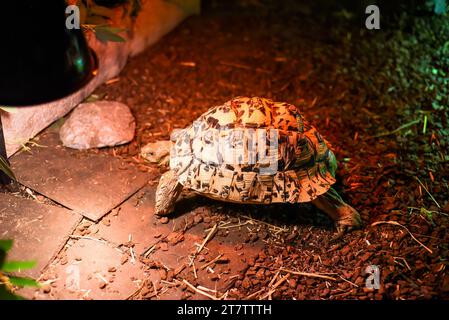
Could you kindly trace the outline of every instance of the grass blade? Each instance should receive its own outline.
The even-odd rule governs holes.
[[[14,180],[16,180],[15,176],[8,163],[0,154],[0,171],[4,172],[7,176]]]
[[[35,261],[8,261],[4,263],[2,267],[2,271],[7,272],[19,272],[23,270],[27,270],[35,267],[36,263]]]
[[[9,281],[12,285],[22,287],[40,287],[40,285],[36,280],[28,278],[16,277],[9,277]]]

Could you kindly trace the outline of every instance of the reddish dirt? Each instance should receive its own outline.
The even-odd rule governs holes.
[[[130,106],[137,121],[137,137],[128,145],[104,150],[152,173],[152,185],[156,184],[164,169],[144,162],[138,155],[140,148],[147,143],[167,139],[173,129],[185,127],[210,107],[224,102],[236,96],[262,96],[295,104],[332,144],[339,162],[337,189],[360,212],[364,221],[363,228],[336,239],[332,220],[308,204],[259,206],[230,204],[198,197],[178,203],[176,219],[193,216],[193,226],[182,231],[186,239],[195,234],[195,224],[207,229],[218,223],[240,224],[246,235],[233,245],[236,253],[226,252],[229,261],[242,261],[239,255],[250,243],[262,243],[258,252],[246,259],[240,273],[220,293],[228,292],[228,298],[317,299],[428,299],[449,297],[449,274],[448,270],[449,158],[448,147],[449,123],[447,74],[449,70],[448,45],[449,28],[444,19],[427,13],[414,16],[405,14],[389,20],[378,32],[361,28],[361,18],[337,7],[325,6],[319,0],[314,6],[304,2],[233,1],[229,2],[211,2],[202,15],[190,18],[156,45],[130,61],[116,81],[102,87],[94,93],[98,98],[122,101]],[[167,275],[154,260],[140,259],[146,269],[158,270],[160,278],[194,281],[192,269],[184,269],[175,275]],[[366,288],[366,267],[377,265],[380,271],[380,289]],[[133,295],[133,299],[155,299],[159,289],[147,283]],[[184,284],[177,284],[184,292],[179,298],[201,298]],[[225,229],[218,235],[226,237]]]
[[[302,3],[285,5],[267,4],[256,1],[213,6],[201,16],[191,18],[153,47],[129,62],[118,81],[95,92],[100,96],[124,102],[131,106],[138,123],[138,137],[128,146],[116,148],[116,152],[126,157],[135,155],[144,143],[168,138],[172,129],[186,126],[208,108],[240,95],[263,96],[295,104],[332,144],[339,160],[339,187],[346,199],[361,212],[365,223],[364,228],[335,241],[331,220],[305,204],[303,212],[296,206],[242,206],[201,200],[213,210],[236,217],[246,214],[287,229],[276,236],[263,234],[266,246],[235,283],[234,295],[241,298],[267,295],[279,277],[272,281],[280,268],[315,273],[328,273],[334,280],[291,275],[273,289],[271,297],[279,299],[394,299],[441,298],[449,296],[448,249],[449,235],[447,231],[449,160],[447,151],[448,121],[446,73],[449,67],[447,58],[443,58],[444,42],[449,33],[441,18],[429,14],[419,17],[403,15],[379,31],[362,30],[357,16],[347,20],[334,8],[330,8],[327,16],[314,14],[318,8]],[[365,269],[370,265],[379,265],[381,289],[375,290],[365,288]],[[398,224],[376,224],[381,221],[393,221]],[[428,123],[423,133],[425,115]],[[407,123],[405,128],[392,132]]]

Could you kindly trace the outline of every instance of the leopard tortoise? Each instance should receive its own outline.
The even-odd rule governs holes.
[[[258,97],[237,97],[219,106],[213,107],[199,117],[191,126],[172,134],[171,148],[164,148],[170,150],[170,170],[161,176],[156,192],[155,214],[160,215],[167,215],[173,212],[175,202],[184,188],[214,199],[231,202],[258,204],[310,202],[330,216],[334,220],[337,230],[341,233],[360,226],[361,222],[358,212],[344,201],[332,187],[335,182],[337,162],[328,142],[304,118],[295,106]]]

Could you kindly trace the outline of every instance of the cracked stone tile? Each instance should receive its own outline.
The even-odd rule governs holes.
[[[105,241],[87,239],[83,238],[72,242],[74,242],[60,255],[60,259],[55,260],[46,272],[44,280],[51,282],[51,289],[49,293],[44,293],[40,290],[34,293],[34,297],[38,299],[99,299],[103,300],[118,299],[125,299],[138,289],[143,280],[150,277],[157,279],[155,272],[153,275],[145,274],[142,268],[142,264],[137,260],[133,263],[129,257],[124,264],[123,256],[125,254],[119,249],[110,244]]]
[[[94,221],[99,219],[128,198],[145,185],[149,179],[149,175],[138,170],[132,165],[123,162],[117,158],[106,154],[75,150],[63,147],[59,139],[58,131],[49,129],[39,136],[39,144],[31,147],[30,152],[21,152],[13,156],[10,160],[12,168],[16,175],[19,182],[62,205],[75,211]]]
[[[5,239],[14,239],[14,244],[12,250],[8,255],[8,260],[35,260],[37,263],[37,267],[29,270],[25,270],[20,273],[21,275],[36,278],[40,275],[40,271],[46,266],[65,244],[68,236],[83,217],[70,210],[63,208],[42,204],[36,201],[21,198],[8,194],[0,193],[0,238]]]

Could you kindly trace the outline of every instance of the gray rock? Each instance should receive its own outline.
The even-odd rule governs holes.
[[[114,146],[126,143],[133,139],[135,130],[135,120],[127,106],[121,103],[113,101],[96,101],[98,102],[84,103],[80,104],[72,113],[60,129],[60,138],[64,146],[76,149],[81,149],[97,148],[109,146]]]

